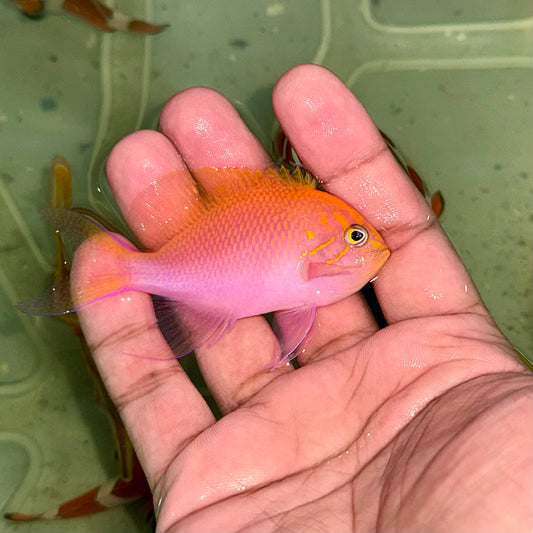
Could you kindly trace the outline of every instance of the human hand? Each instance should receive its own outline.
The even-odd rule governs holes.
[[[197,349],[197,358],[203,375],[224,416],[217,422],[176,359],[158,361],[129,356],[122,352],[161,357],[173,357],[157,328],[149,295],[133,292],[105,299],[80,309],[79,317],[101,375],[126,424],[154,495],[158,531],[199,531],[520,530],[531,529],[532,380],[489,315],[468,274],[432,213],[386,148],[377,129],[355,98],[335,76],[321,67],[304,65],[287,72],[274,88],[273,101],[278,120],[307,168],[322,180],[326,189],[350,203],[381,232],[393,254],[373,284],[388,326],[380,330],[360,293],[317,311],[317,324],[296,369],[288,365],[265,371],[277,352],[277,341],[263,317],[244,318],[214,346]],[[159,242],[156,228],[139,229],[140,212],[134,198],[154,179],[173,170],[211,166],[266,168],[272,162],[229,103],[214,91],[196,87],[174,96],[161,113],[161,133],[146,130],[129,135],[114,148],[108,163],[109,182],[128,223],[148,247]],[[162,213],[177,216],[193,199],[184,194],[156,206]],[[83,246],[76,262],[90,269],[90,246]],[[137,327],[145,332],[132,343],[123,333]],[[79,270],[73,270],[73,283],[79,283]]]

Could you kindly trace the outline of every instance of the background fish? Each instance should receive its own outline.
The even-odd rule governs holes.
[[[204,169],[211,174],[216,173],[216,185],[197,193],[199,199],[184,222],[165,221],[165,231],[171,236],[158,250],[141,253],[119,235],[113,234],[85,215],[66,209],[47,209],[42,213],[62,235],[66,235],[77,244],[91,236],[93,260],[78,267],[84,282],[73,291],[60,280],[44,296],[18,305],[20,309],[30,314],[60,314],[74,311],[102,298],[130,290],[142,291],[155,295],[154,302],[162,326],[177,311],[188,332],[165,333],[176,355],[182,355],[204,344],[212,345],[241,318],[274,312],[274,328],[281,345],[278,363],[296,355],[296,349],[311,328],[316,308],[335,302],[357,291],[375,276],[390,254],[381,236],[357,211],[340,199],[316,188],[313,178],[297,169],[292,174],[282,168],[262,171],[245,169]],[[164,192],[164,179],[157,186]]]
[[[155,34],[165,29],[168,25],[164,24],[160,25],[153,24],[116,12],[106,5],[98,0],[11,0],[17,4],[21,12],[33,19],[39,19],[46,13],[63,11],[82,19],[98,29],[111,32],[116,31],[126,31],[143,34]]]

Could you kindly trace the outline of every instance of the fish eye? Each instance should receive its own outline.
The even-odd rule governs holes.
[[[363,245],[368,239],[368,232],[364,227],[354,224],[345,229],[344,236],[345,242],[350,245],[359,246]]]

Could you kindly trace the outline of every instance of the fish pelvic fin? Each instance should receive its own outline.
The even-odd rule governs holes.
[[[202,346],[213,346],[228,332],[234,327],[236,319],[230,316],[222,315],[216,312],[204,309],[199,309],[185,303],[153,295],[152,299],[157,319],[158,326],[176,357],[180,357]]]
[[[59,208],[48,208],[40,210],[42,218],[52,224],[56,232],[72,252],[82,246],[84,260],[78,261],[78,255],[74,256],[72,268],[76,270],[76,284],[71,283],[69,268],[63,269],[55,277],[51,286],[40,296],[20,302],[15,307],[28,315],[60,315],[76,311],[82,307],[106,297],[126,291],[129,287],[128,257],[132,255],[135,249],[125,238],[109,231],[103,226],[88,216],[69,209]],[[88,262],[87,257],[92,258]]]

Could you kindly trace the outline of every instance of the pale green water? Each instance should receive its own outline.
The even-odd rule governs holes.
[[[155,127],[161,106],[176,90],[195,85],[208,85],[227,95],[267,144],[274,124],[269,95],[274,81],[293,64],[314,61],[328,66],[344,79],[432,190],[441,189],[447,203],[442,222],[502,329],[523,353],[532,356],[532,214],[531,2],[413,0],[409,2],[349,0],[236,1],[200,0],[153,2],[120,0],[114,3],[129,13],[172,25],[162,34],[148,39],[124,34],[101,34],[76,19],[51,15],[36,23],[24,18],[8,2],[0,3],[0,220],[3,229],[0,242],[0,508],[11,498],[8,509],[40,510],[94,486],[115,473],[112,437],[104,414],[94,405],[90,382],[80,356],[77,341],[56,320],[27,318],[13,311],[12,302],[39,291],[54,260],[49,229],[40,223],[35,207],[45,204],[48,166],[52,155],[61,154],[70,160],[75,178],[75,203],[90,205],[106,216],[112,213],[102,192],[101,167],[113,143],[138,127]],[[103,514],[64,523],[28,525],[23,531],[145,531],[141,510],[116,509]],[[2,521],[0,531],[21,530]]]

